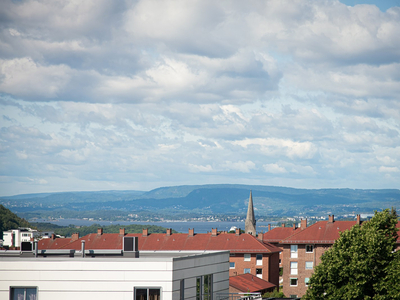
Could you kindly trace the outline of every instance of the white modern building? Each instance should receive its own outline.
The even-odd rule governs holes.
[[[104,300],[116,299],[121,300],[169,300],[194,299],[217,300],[221,294],[227,294],[229,290],[229,251],[194,251],[140,252],[138,256],[130,255],[125,255],[123,251],[100,250],[95,253],[84,249],[85,257],[82,252],[71,250],[44,250],[35,255],[35,251],[31,252],[7,251],[0,252],[0,299],[37,300],[85,300],[89,299]]]
[[[14,247],[21,247],[21,243],[24,242],[29,242],[33,239],[34,235],[34,234],[38,231],[30,228],[17,228],[19,229],[14,229],[7,231],[3,231],[3,246]]]

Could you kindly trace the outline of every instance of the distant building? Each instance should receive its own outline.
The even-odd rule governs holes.
[[[245,233],[252,234],[250,235],[256,236],[256,220],[255,218],[253,205],[252,192],[250,191],[249,201],[248,206],[247,214],[245,222]]]
[[[17,228],[19,229],[14,229],[7,231],[3,231],[3,247],[11,247],[20,248],[22,242],[28,242],[32,241],[37,230],[36,230],[29,228]]]
[[[219,299],[221,295],[227,295],[229,290],[229,251],[195,251],[139,252],[138,258],[121,249],[117,251],[112,249],[93,251],[86,250],[83,245],[81,250],[49,250],[39,251],[36,256],[34,252],[6,251],[0,251],[0,299],[46,300],[63,299],[85,300],[90,299],[102,300],[117,299],[152,300],[177,300],[186,299],[190,300],[203,299],[208,300]]]

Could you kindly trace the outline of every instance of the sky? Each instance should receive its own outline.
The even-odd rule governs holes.
[[[400,1],[270,0],[232,1],[196,0],[152,1],[109,1],[0,0],[0,196],[44,192],[116,190],[147,190],[164,186],[226,183],[235,184],[270,185],[303,188],[342,188],[363,189],[400,188]]]

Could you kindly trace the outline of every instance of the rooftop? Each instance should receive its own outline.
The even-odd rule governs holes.
[[[40,240],[38,243],[38,249],[73,249],[77,250],[81,249],[81,243],[84,239],[86,249],[122,249],[123,236],[131,236],[138,237],[138,243],[139,251],[216,251],[226,250],[235,253],[272,253],[281,251],[279,248],[271,244],[262,242],[250,234],[217,233],[215,228],[212,233],[202,234],[194,234],[193,229],[187,234],[181,233],[156,233],[148,234],[146,229],[140,234],[103,233],[101,232],[89,234],[80,238],[56,239]]]
[[[251,274],[247,273],[248,274],[244,274],[236,276],[231,276],[229,279],[229,285],[241,291],[246,292],[257,292],[276,287],[277,286],[269,282],[259,278]]]

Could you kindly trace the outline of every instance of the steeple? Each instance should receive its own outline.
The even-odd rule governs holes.
[[[252,191],[250,191],[250,195],[249,200],[247,215],[245,222],[245,233],[248,233],[254,235],[252,236],[256,236],[256,222],[254,214],[253,203],[252,195]]]

